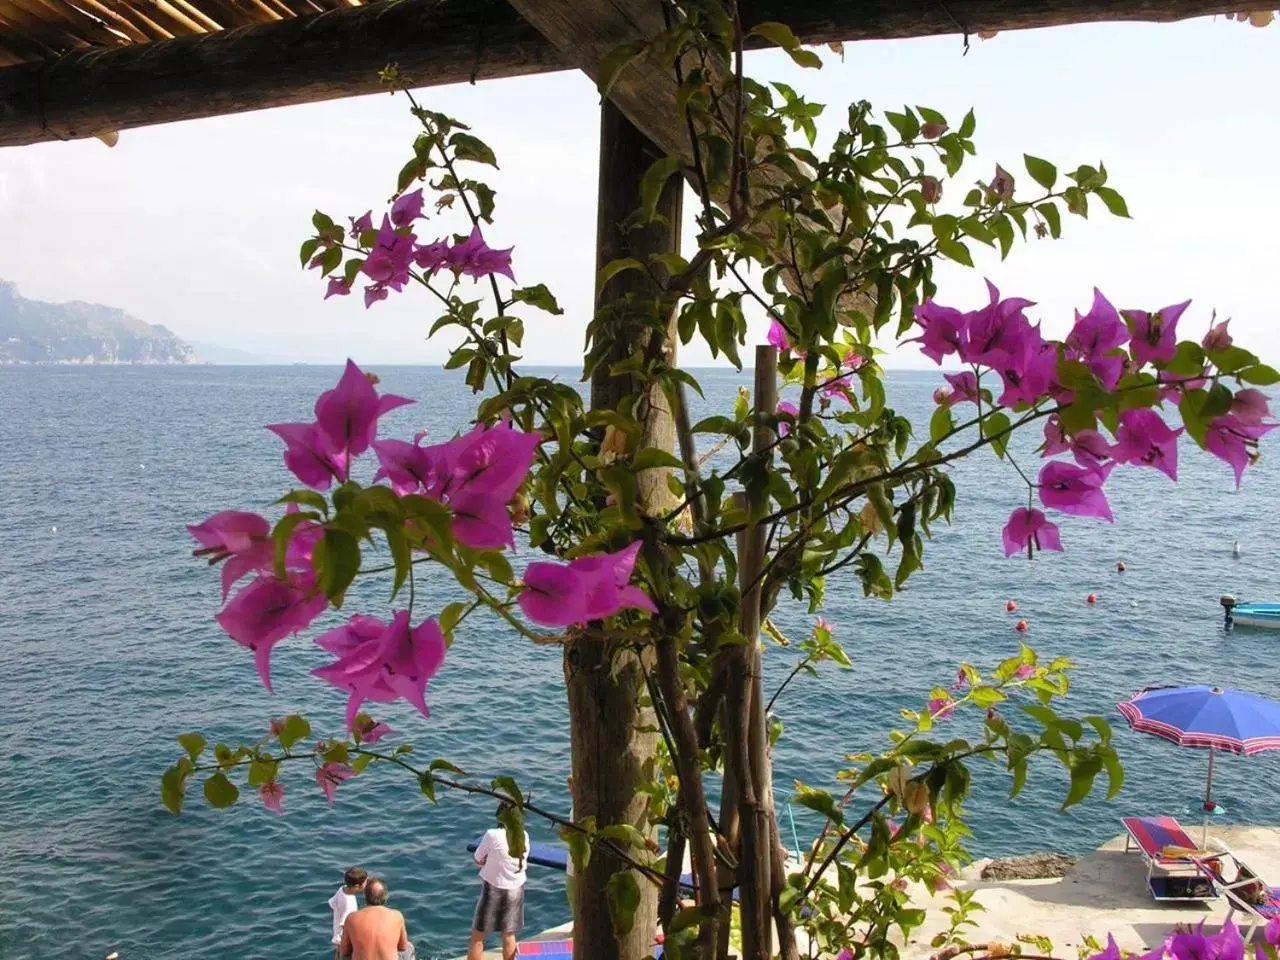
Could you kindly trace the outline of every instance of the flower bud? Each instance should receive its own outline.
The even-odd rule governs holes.
[[[1208,352],[1214,352],[1228,349],[1234,341],[1227,330],[1230,318],[1219,323],[1211,325],[1210,329],[1203,339],[1201,344],[1203,349]]]
[[[988,188],[991,194],[998,200],[1005,201],[1012,199],[1014,192],[1014,178],[998,164],[995,175]]]
[[[1048,228],[1043,222],[1039,222],[1034,225],[1034,231],[1037,238],[1044,239],[1048,234]]]
[[[942,195],[942,184],[937,178],[930,176],[925,176],[921,182],[921,194],[926,203],[933,204],[938,202]]]
[[[921,127],[921,135],[924,139],[931,140],[935,139],[943,135],[948,129],[948,125],[944,122],[926,122]]]
[[[904,799],[905,805],[910,813],[923,816],[929,809],[929,794],[927,786],[920,782],[915,782],[908,785]],[[926,818],[926,823],[931,819],[931,815]]]
[[[933,399],[936,405],[942,405],[948,402],[952,392],[947,388],[939,387],[934,390]]]

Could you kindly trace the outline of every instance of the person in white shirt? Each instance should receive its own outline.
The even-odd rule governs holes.
[[[467,960],[482,960],[486,935],[496,932],[501,933],[503,960],[515,960],[517,953],[516,937],[524,924],[524,888],[527,876],[526,870],[530,838],[524,833],[525,854],[518,858],[511,855],[505,827],[499,826],[485,833],[473,856],[480,869],[482,888],[474,916]],[[511,805],[504,801],[498,808],[498,820]]]
[[[360,867],[352,867],[347,869],[344,875],[344,883],[327,902],[332,911],[332,942],[335,958],[341,959],[339,951],[343,940],[343,929],[347,916],[358,909],[356,895],[364,889],[367,879],[367,871]]]

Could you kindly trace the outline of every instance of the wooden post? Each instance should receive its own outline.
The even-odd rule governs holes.
[[[643,830],[647,799],[636,787],[653,775],[656,758],[656,723],[651,706],[642,705],[646,692],[644,671],[636,657],[594,631],[573,636],[566,642],[564,664],[570,714],[575,816],[595,816],[599,827],[626,822]],[[666,223],[627,231],[620,225],[640,206],[639,187],[644,171],[662,155],[611,103],[605,103],[601,115],[597,269],[616,258],[678,250],[683,182],[671,179],[657,207]],[[608,878],[627,867],[598,848],[574,885],[574,947],[576,960],[641,960],[651,953],[657,913],[657,888],[646,878],[636,875],[642,898],[630,933],[618,938],[613,931],[607,893]],[[637,409],[643,425],[643,445],[672,450],[675,442],[672,415],[658,387]],[[622,397],[634,395],[639,388],[630,376],[613,377],[607,361],[596,370],[591,383],[591,404],[594,409],[616,408]],[[658,294],[649,277],[631,270],[616,277],[597,292],[597,311],[632,294]],[[660,470],[649,470],[640,479],[638,509],[651,515],[670,507],[670,495]],[[649,348],[653,330],[639,323],[623,327],[610,346],[610,359],[618,360]],[[668,336],[665,347],[671,360],[675,337]]]

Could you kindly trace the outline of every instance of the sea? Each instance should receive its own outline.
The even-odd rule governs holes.
[[[284,816],[266,811],[251,792],[230,810],[211,810],[194,787],[180,817],[160,803],[160,774],[180,754],[176,736],[190,730],[233,743],[262,737],[271,718],[303,711],[318,735],[340,733],[344,697],[307,674],[325,655],[303,638],[279,645],[274,656],[275,696],[262,690],[249,654],[232,643],[213,622],[220,598],[216,572],[196,558],[184,526],[223,508],[277,510],[270,504],[290,484],[278,441],[263,424],[307,418],[316,395],[337,381],[338,367],[39,367],[0,370],[0,959],[120,956],[120,960],[329,957],[329,900],[353,863],[385,878],[421,958],[463,954],[479,882],[465,845],[494,822],[491,803],[444,792],[433,805],[406,774],[376,769],[341,787],[330,807],[304,768],[285,774]],[[903,708],[920,707],[932,686],[949,686],[961,661],[987,666],[1018,651],[1017,616],[1030,623],[1026,639],[1045,656],[1067,655],[1079,665],[1064,710],[1110,720],[1128,774],[1121,794],[1060,811],[1068,780],[1054,762],[1038,763],[1023,794],[1010,801],[1008,776],[994,764],[976,765],[970,811],[975,857],[1044,849],[1083,853],[1119,833],[1123,814],[1173,814],[1199,824],[1207,755],[1128,731],[1114,705],[1146,685],[1199,681],[1275,695],[1280,685],[1275,633],[1225,629],[1218,597],[1280,600],[1280,478],[1274,437],[1238,492],[1228,466],[1198,452],[1184,437],[1177,485],[1155,471],[1120,468],[1108,486],[1117,522],[1063,518],[1064,553],[1005,559],[999,528],[1027,495],[1015,469],[984,452],[954,466],[958,495],[953,525],[935,526],[924,567],[891,602],[865,598],[852,573],[830,578],[824,613],[855,662],[847,672],[825,664],[816,678],[801,675],[777,703],[786,730],[775,757],[777,794],[786,799],[797,780],[831,789],[846,755],[882,749]],[[566,814],[569,747],[560,650],[529,644],[493,616],[468,619],[429,691],[429,720],[399,704],[379,712],[419,760],[443,757],[480,780],[515,775],[536,801]],[[383,419],[383,435],[447,437],[471,417],[476,403],[457,373],[424,367],[378,367],[384,388],[420,401]],[[1280,823],[1280,757],[1220,758],[1214,786],[1221,822]],[[541,930],[569,919],[562,874],[532,868],[526,929]],[[937,372],[890,373],[890,403],[923,427],[927,424]],[[726,409],[750,373],[703,369],[701,413]],[[388,585],[372,578],[348,602],[370,613],[386,609]],[[793,847],[813,834],[813,816],[784,808],[783,837]],[[770,688],[793,667],[799,652],[771,646],[765,656]],[[780,628],[798,639],[814,617],[793,603],[775,614]],[[419,584],[418,609],[437,607],[457,594],[447,582]],[[1022,463],[1034,466],[1036,436],[1013,443]],[[534,823],[534,839],[554,841],[553,831]],[[575,370],[542,371],[576,384]]]

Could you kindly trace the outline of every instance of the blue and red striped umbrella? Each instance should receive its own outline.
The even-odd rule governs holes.
[[[1199,685],[1179,687],[1148,687],[1117,706],[1133,729],[1158,736],[1184,746],[1199,747],[1247,755],[1280,748],[1280,702],[1243,691]]]
[[[1280,702],[1243,691],[1199,685],[1176,687],[1147,687],[1117,706],[1134,730],[1154,735],[1184,746],[1206,748],[1210,751],[1204,805],[1206,816],[1218,808],[1212,797],[1215,752],[1220,750],[1245,755],[1280,749]],[[1207,820],[1202,845],[1207,836]]]

